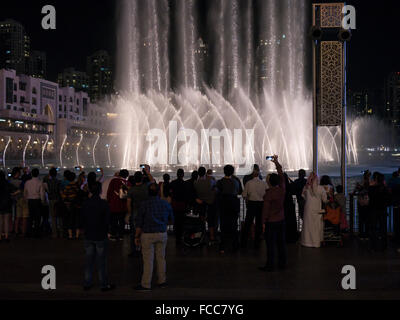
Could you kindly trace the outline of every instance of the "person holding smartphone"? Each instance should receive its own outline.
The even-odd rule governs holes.
[[[150,182],[150,176],[149,178],[151,168],[150,167],[150,166],[145,164],[141,164],[140,167],[141,170],[143,175],[143,183],[145,183],[145,184]]]
[[[283,170],[281,165],[278,160],[278,156],[273,156],[271,161],[275,164],[277,172],[270,175],[268,181],[270,187],[266,192],[264,196],[263,213],[262,212],[263,231],[265,232],[265,236],[267,247],[267,261],[265,266],[260,268],[261,271],[273,272],[275,268],[275,251],[278,250],[279,264],[279,268],[282,270],[286,268],[287,260],[286,246],[285,223],[284,205],[286,188]]]

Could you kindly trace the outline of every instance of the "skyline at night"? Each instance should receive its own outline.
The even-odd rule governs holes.
[[[66,68],[72,67],[82,71],[86,71],[86,57],[99,50],[107,50],[115,61],[116,55],[116,46],[118,27],[118,18],[117,1],[94,1],[90,0],[83,3],[76,1],[35,1],[29,2],[18,0],[9,5],[4,2],[0,4],[0,20],[11,18],[21,23],[25,28],[27,33],[31,38],[31,46],[33,50],[46,51],[49,79],[55,81],[58,74]],[[394,0],[385,1],[385,5],[376,5],[374,1],[362,1],[354,0],[348,2],[356,7],[357,13],[357,30],[353,30],[353,37],[349,47],[349,88],[358,91],[364,89],[374,89],[383,87],[385,77],[391,72],[400,71],[400,62],[398,57],[400,53],[400,46],[393,36],[399,25],[397,17],[398,5]],[[41,25],[41,8],[46,4],[54,5],[57,10],[57,30],[42,30]],[[200,33],[206,39],[207,0],[205,0],[200,12],[203,23],[201,23]],[[372,75],[365,78],[365,74]]]

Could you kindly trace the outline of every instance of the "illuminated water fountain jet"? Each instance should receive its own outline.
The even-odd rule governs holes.
[[[118,145],[122,145],[120,160],[121,167],[138,168],[141,163],[147,163],[162,170],[174,166],[195,167],[201,165],[218,168],[224,164],[229,163],[246,170],[255,162],[267,166],[265,155],[279,154],[286,170],[310,169],[312,159],[312,104],[311,93],[306,84],[307,64],[306,46],[309,40],[307,36],[306,1],[280,0],[249,1],[227,0],[214,0],[210,5],[206,24],[211,71],[208,78],[200,78],[206,75],[195,55],[203,53],[196,45],[200,32],[198,15],[195,10],[197,1],[176,0],[177,13],[174,51],[175,69],[172,69],[165,53],[170,51],[170,11],[165,9],[166,1],[154,1],[124,0],[124,9],[121,15],[119,64],[120,94],[112,99],[111,105],[116,106],[119,116],[116,128],[119,138]],[[320,161],[327,163],[338,163],[340,151],[340,128],[321,128],[320,133]],[[349,123],[347,154],[352,163],[358,163],[355,127]],[[169,77],[174,78],[178,82],[173,88]],[[254,39],[257,28],[258,40]]]

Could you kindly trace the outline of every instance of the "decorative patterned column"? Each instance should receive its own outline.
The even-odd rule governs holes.
[[[311,33],[313,40],[313,63],[314,85],[314,123],[313,166],[315,171],[318,172],[318,127],[333,127],[341,126],[342,132],[341,169],[342,182],[345,192],[347,191],[346,186],[346,166],[347,162],[346,155],[346,53],[346,41],[349,41],[351,37],[350,31],[342,29],[342,22],[344,18],[343,9],[346,3],[313,3],[313,25]]]
[[[320,87],[318,100],[319,104],[318,121],[318,126],[340,126],[342,123],[343,103],[344,95],[344,56],[343,43],[336,41],[322,41],[320,45],[320,72],[319,87]]]

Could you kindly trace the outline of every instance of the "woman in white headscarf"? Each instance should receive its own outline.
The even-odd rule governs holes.
[[[302,195],[305,200],[305,206],[303,224],[303,228],[301,236],[301,242],[302,246],[314,248],[320,248],[323,240],[323,228],[324,228],[322,204],[327,202],[327,194],[325,188],[319,184],[319,178],[315,173],[311,173],[308,179],[307,184],[304,189]]]

